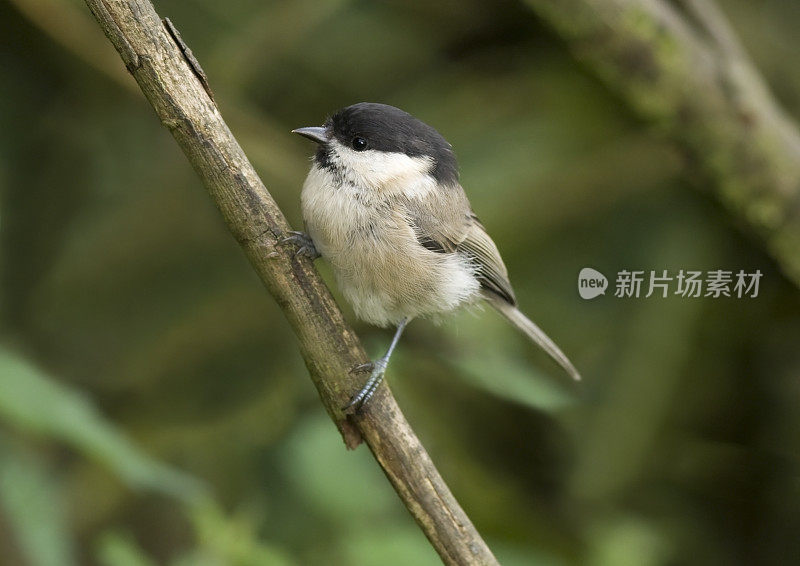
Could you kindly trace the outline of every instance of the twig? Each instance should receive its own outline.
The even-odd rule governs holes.
[[[446,564],[497,564],[495,558],[460,507],[398,407],[388,387],[381,387],[361,415],[348,417],[340,409],[359,386],[359,378],[348,371],[366,360],[366,355],[312,264],[304,257],[295,257],[292,248],[278,244],[290,227],[239,146],[198,77],[182,51],[147,0],[85,0],[161,120],[175,138],[214,199],[235,239],[242,245],[252,265],[285,314],[300,342],[300,349],[323,404],[341,432],[347,446],[354,449],[363,437],[403,502]]]
[[[764,82],[746,56],[727,21],[711,0],[677,0],[686,16],[664,0],[526,0],[529,5],[564,38],[572,50],[636,111],[677,142],[692,165],[696,165],[731,212],[751,226],[764,239],[767,249],[790,279],[800,286],[800,135],[796,125],[776,103]]]
[[[748,60],[747,55],[724,15],[712,0],[673,0],[681,8],[694,23],[716,46],[729,60]]]

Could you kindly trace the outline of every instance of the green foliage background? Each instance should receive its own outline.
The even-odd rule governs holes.
[[[464,312],[438,327],[421,320],[410,326],[388,374],[396,395],[454,492],[504,565],[790,564],[800,562],[800,379],[800,299],[752,235],[723,212],[673,146],[638,121],[572,59],[560,42],[523,5],[507,0],[376,2],[337,0],[265,1],[163,0],[155,7],[174,22],[205,68],[223,113],[285,213],[299,228],[299,193],[312,148],[288,130],[321,123],[329,112],[362,99],[401,106],[439,129],[455,147],[472,204],[503,252],[523,308],[559,342],[586,377],[577,388],[490,312]],[[182,155],[79,0],[13,0],[0,4],[0,149],[0,563],[31,566],[260,565],[327,564],[377,565],[438,564],[438,559],[364,449],[348,454],[322,410],[286,323],[250,268]],[[612,277],[621,269],[760,269],[764,275],[757,299],[617,299],[610,293],[589,303],[576,295],[577,272],[589,265]],[[787,0],[722,2],[766,78],[790,113],[800,117],[800,4]],[[355,323],[371,352],[382,352],[390,333]]]

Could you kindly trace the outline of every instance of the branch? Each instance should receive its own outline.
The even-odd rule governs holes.
[[[673,0],[679,9],[683,10],[688,18],[698,30],[704,33],[707,37],[725,57],[732,61],[738,60],[745,61],[750,64],[746,54],[734,32],[723,14],[712,0]]]
[[[348,447],[353,449],[364,438],[391,484],[446,564],[497,564],[495,558],[460,507],[398,407],[388,387],[382,386],[361,414],[347,417],[340,409],[361,384],[349,371],[367,360],[364,350],[341,314],[330,293],[308,259],[294,256],[292,248],[278,244],[290,227],[238,144],[211,98],[203,74],[174,29],[165,27],[148,0],[85,0],[90,9],[160,118],[175,138],[214,199],[233,235],[243,248],[252,265],[284,312],[300,343],[301,352],[325,408],[341,432]]]
[[[780,108],[744,52],[730,26],[711,0],[675,0],[680,10],[663,0],[526,0],[529,5],[564,38],[577,57],[587,64],[640,115],[678,142],[688,158],[709,179],[719,199],[738,218],[745,220],[764,240],[767,249],[790,279],[800,286],[800,134],[794,122]]]

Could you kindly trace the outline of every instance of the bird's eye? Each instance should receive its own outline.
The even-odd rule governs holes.
[[[367,142],[365,138],[357,136],[352,139],[351,144],[352,148],[357,151],[364,151],[367,147]]]

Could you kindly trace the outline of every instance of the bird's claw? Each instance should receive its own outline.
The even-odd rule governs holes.
[[[285,237],[280,240],[280,243],[285,244],[292,244],[298,246],[294,256],[302,255],[314,260],[321,256],[321,255],[316,248],[313,241],[306,233],[298,231],[289,231],[290,235]]]
[[[357,365],[352,368],[349,372],[350,374],[354,374],[372,372],[375,366],[374,362],[371,361],[366,363]]]
[[[344,412],[356,406],[355,412],[359,412],[364,405],[373,395],[383,380],[385,371],[388,364],[388,360],[381,358],[375,362],[371,362],[354,367],[350,373],[354,373],[370,371],[370,376],[365,384],[351,399],[342,409]]]

